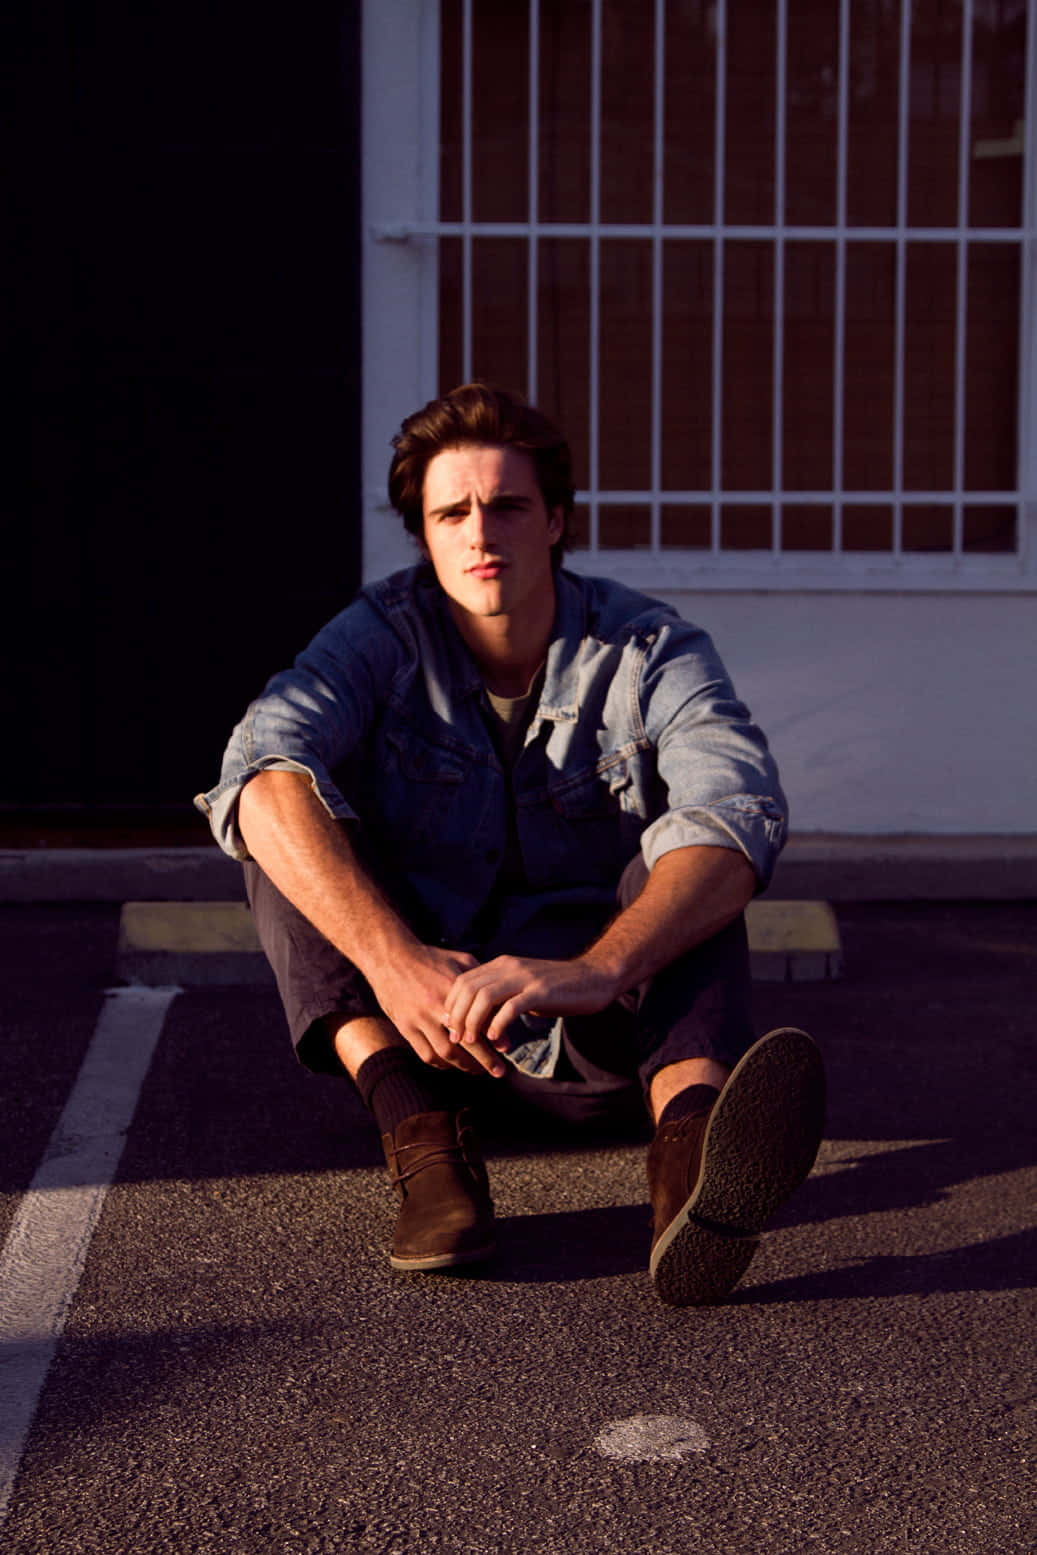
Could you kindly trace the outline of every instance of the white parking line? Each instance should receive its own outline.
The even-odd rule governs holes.
[[[29,1428],[78,1283],[103,1203],[119,1161],[141,1089],[169,1008],[179,989],[130,987],[108,991],[81,1069],[37,1171],[17,1211],[0,1256],[0,1524],[4,1520]]]

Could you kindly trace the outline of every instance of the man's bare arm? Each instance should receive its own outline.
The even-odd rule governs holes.
[[[619,993],[632,988],[732,922],[751,900],[756,890],[756,875],[742,852],[722,847],[696,845],[669,851],[656,862],[640,895],[608,927],[583,958],[611,976]]]
[[[422,1060],[439,1067],[446,1063],[468,1068],[441,1025],[446,996],[459,973],[478,965],[470,954],[424,945],[400,917],[356,857],[345,828],[327,813],[302,773],[274,770],[256,774],[240,791],[238,825],[250,854],[286,898],[368,979],[383,1012]],[[498,1055],[482,1040],[464,1050],[492,1073],[504,1072]]]
[[[598,940],[584,954],[564,962],[504,955],[460,974],[449,993],[443,1016],[455,1042],[503,1042],[507,1026],[519,1015],[530,1011],[545,1015],[592,1014],[731,923],[753,897],[756,882],[752,867],[741,853],[726,848],[698,845],[670,851],[657,861],[640,896],[614,919]]]

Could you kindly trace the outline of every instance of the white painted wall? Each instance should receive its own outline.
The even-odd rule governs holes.
[[[1032,595],[681,593],[664,596],[685,616],[709,630],[742,698],[766,732],[779,762],[796,832],[975,834],[1037,833],[1037,599]]]
[[[363,370],[364,452],[363,574],[366,581],[411,563],[414,548],[386,502],[385,480],[392,452],[390,441],[404,419],[436,393],[438,334],[438,271],[435,240],[404,236],[415,226],[435,220],[438,213],[438,153],[439,77],[427,62],[438,58],[438,5],[410,0],[380,0],[365,5],[363,32],[363,182],[364,195],[362,269],[364,328]]]

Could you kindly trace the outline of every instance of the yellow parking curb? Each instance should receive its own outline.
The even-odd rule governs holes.
[[[259,952],[261,947],[249,909],[245,903],[225,902],[186,903],[182,902],[129,902],[123,905],[120,922],[119,950],[179,953]]]
[[[272,976],[247,905],[237,902],[126,902],[121,911],[117,958],[117,972],[126,982],[153,985],[178,984],[184,986],[270,983]]]
[[[820,901],[765,900],[753,901],[747,909],[746,918],[754,979],[761,980],[799,981],[834,979],[840,975],[842,964],[841,942],[836,917],[830,905]]]

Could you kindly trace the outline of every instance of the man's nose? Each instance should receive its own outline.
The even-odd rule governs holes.
[[[483,504],[477,499],[473,498],[470,506],[468,526],[469,532],[469,542],[474,546],[484,547],[488,542],[493,522],[493,512],[492,508]]]

